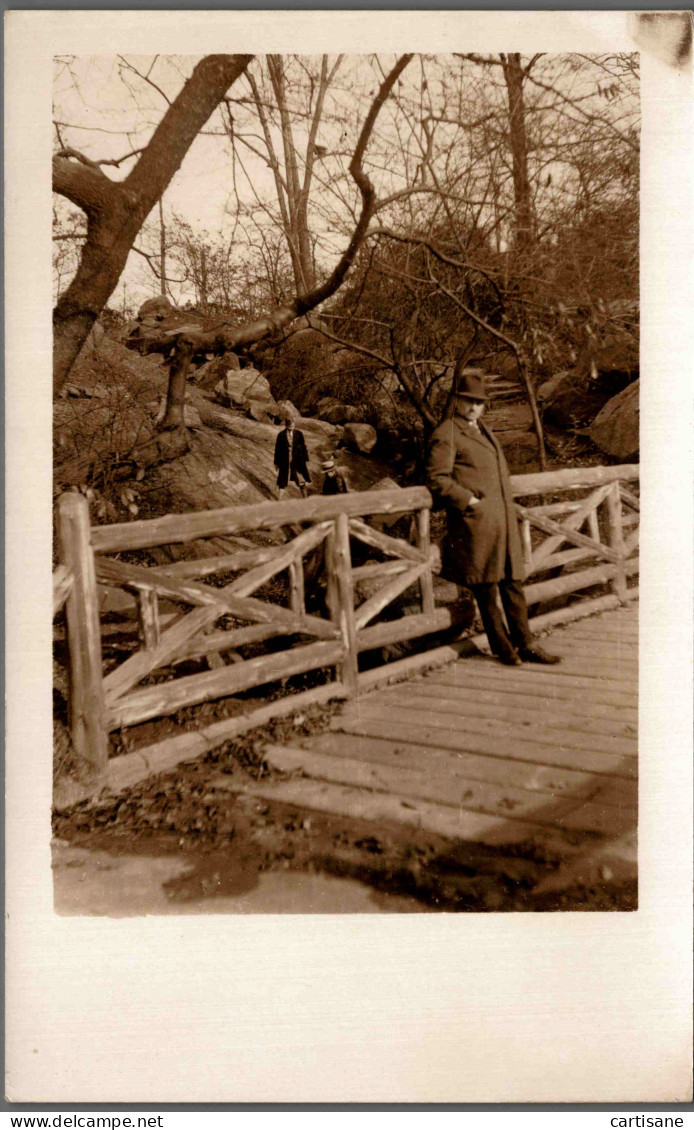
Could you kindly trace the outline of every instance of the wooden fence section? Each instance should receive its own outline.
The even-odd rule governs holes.
[[[359,652],[435,631],[451,622],[448,612],[434,608],[432,570],[435,554],[429,542],[429,491],[415,488],[260,504],[90,529],[86,499],[74,493],[59,498],[58,519],[62,561],[54,581],[55,593],[62,593],[68,575],[81,577],[67,599],[68,638],[71,661],[71,728],[77,751],[98,770],[105,765],[107,732],[317,668],[333,669],[335,697],[356,694]],[[104,677],[99,634],[98,585],[121,589],[135,597],[138,610],[139,647]],[[110,556],[170,544],[196,542],[196,552],[205,539],[282,528],[288,537],[284,544],[255,547],[152,568]],[[417,583],[421,612],[381,623],[379,617],[399,595]],[[321,610],[306,611],[305,574],[323,577],[325,598]],[[383,531],[383,518],[411,514],[414,542]],[[211,670],[179,677],[171,671],[185,660],[212,657]],[[238,649],[273,640],[273,651],[244,659]],[[352,544],[365,545],[368,564],[352,566]],[[368,578],[372,595],[358,603],[354,587]],[[287,581],[269,593],[258,591],[283,573]],[[78,686],[90,691],[75,694]]]
[[[358,694],[358,653],[435,632],[451,625],[450,611],[435,607],[433,577],[440,557],[430,540],[430,494],[424,486],[227,508],[108,526],[90,526],[87,499],[73,492],[58,499],[59,566],[54,575],[54,614],[65,603],[70,663],[70,726],[75,749],[99,773],[106,767],[108,731],[319,668],[334,670],[333,684],[315,689],[318,697],[350,697]],[[514,476],[529,578],[528,599],[534,605],[609,582],[614,592],[581,603],[588,613],[598,599],[611,608],[633,596],[626,579],[637,570],[638,500],[625,484],[638,479],[638,466],[624,466]],[[136,597],[139,647],[113,669],[103,673],[98,585],[120,589]],[[150,567],[121,557],[165,545],[192,543],[204,552],[206,539],[282,529],[286,541]],[[394,619],[382,615],[407,589],[417,594],[418,610]],[[306,610],[306,580],[323,577],[325,599],[319,609]],[[211,670],[177,677],[175,668],[186,660],[206,658]],[[388,521],[409,514],[409,539],[387,532]],[[272,651],[244,658],[238,649],[272,641]],[[576,618],[576,609],[555,609],[538,619]],[[268,587],[281,574],[286,583]],[[370,582],[365,596],[360,582]]]
[[[526,600],[532,606],[609,583],[614,591],[611,599],[600,596],[581,603],[580,615],[613,607],[639,595],[636,589],[629,589],[627,579],[638,573],[639,499],[626,484],[639,479],[639,465],[624,465],[615,467],[598,467],[513,476],[514,497],[524,499],[523,505],[517,504],[526,570]],[[542,623],[561,622],[573,618],[568,607],[545,615]],[[527,503],[538,495],[552,497],[550,501]],[[555,497],[570,494],[575,497]]]

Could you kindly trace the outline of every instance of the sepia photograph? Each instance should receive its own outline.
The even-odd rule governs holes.
[[[9,12],[6,23],[7,489],[7,1093],[10,1103],[681,1103],[691,1100],[692,658],[692,81],[690,20],[678,12],[73,11]]]
[[[639,505],[639,53],[587,55],[537,52],[386,55],[57,56],[55,62],[53,137],[54,243],[54,497],[55,906],[63,914],[632,910],[636,908]]]

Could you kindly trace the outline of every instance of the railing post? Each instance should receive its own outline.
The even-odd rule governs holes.
[[[304,616],[306,611],[305,604],[305,585],[303,559],[299,558],[289,564],[289,570],[290,585],[289,594],[289,602],[291,610],[299,616]]]
[[[612,583],[614,592],[622,603],[626,602],[627,596],[625,561],[625,552],[622,523],[622,507],[620,486],[619,481],[614,481],[606,498],[606,503],[608,515],[608,545],[619,554],[619,560],[616,566],[616,574]]]
[[[142,587],[138,593],[138,620],[139,638],[143,647],[149,650],[157,646],[160,639],[160,626],[158,606],[158,596],[153,590]]]
[[[81,494],[69,492],[61,495],[58,500],[58,536],[61,561],[72,573],[74,582],[66,603],[66,613],[70,679],[69,720],[72,742],[76,752],[88,765],[95,777],[104,773],[108,758],[108,740],[104,723],[105,717],[100,626],[93,552],[90,543],[89,503]]]
[[[531,538],[530,523],[527,518],[520,519],[520,527],[522,550],[526,578],[531,571],[532,559],[532,545]]]
[[[417,511],[417,543],[418,547],[428,562],[427,567],[420,580],[420,587],[422,606],[422,613],[431,615],[435,610],[435,605],[431,564],[430,517],[430,509],[425,507]]]
[[[349,537],[349,520],[346,513],[342,513],[335,519],[333,529],[328,535],[326,541],[327,597],[332,619],[339,631],[344,645],[345,653],[341,668],[341,679],[348,695],[356,695],[358,687],[358,669],[355,622],[354,617],[354,587],[351,568],[351,557]]]

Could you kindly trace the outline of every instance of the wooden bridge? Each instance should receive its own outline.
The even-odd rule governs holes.
[[[265,755],[274,768],[298,774],[293,780],[251,788],[257,796],[335,813],[410,825],[451,838],[500,845],[542,840],[567,850],[575,831],[620,839],[633,857],[637,819],[637,609],[632,606],[552,631],[551,648],[563,658],[558,668],[505,668],[484,655],[468,656],[406,682],[363,693],[334,720],[330,731],[292,746],[269,745]]]
[[[634,580],[638,572],[638,466],[567,470],[513,477],[526,563],[526,592],[535,631],[552,632],[551,647],[564,657],[560,667],[504,668],[474,646],[480,639],[426,649],[406,659],[359,671],[359,656],[395,642],[429,636],[451,625],[450,610],[436,607],[434,577],[439,556],[430,539],[430,494],[421,487],[240,507],[92,528],[86,499],[74,493],[59,498],[58,523],[61,562],[54,576],[54,610],[65,607],[70,659],[70,721],[73,744],[92,769],[91,789],[117,789],[201,753],[269,719],[333,697],[348,700],[330,731],[297,746],[270,746],[268,761],[292,777],[278,784],[250,785],[246,791],[304,807],[414,826],[454,838],[504,845],[541,837],[569,850],[577,835],[621,839],[632,853],[636,819],[637,623]],[[317,687],[122,756],[108,758],[108,733],[194,704],[224,697],[317,668],[327,676]],[[135,620],[113,624],[100,611],[100,593],[117,589],[132,603]],[[142,564],[143,550],[177,544],[179,560],[163,565]],[[317,567],[325,585],[323,606],[307,608],[306,580]],[[101,643],[118,637],[126,658],[105,668]],[[250,531],[265,533],[265,545],[230,545],[229,539]],[[190,659],[209,664],[209,670],[179,675],[179,665]],[[268,582],[283,575],[286,584],[270,588]],[[273,638],[273,650],[257,649]]]

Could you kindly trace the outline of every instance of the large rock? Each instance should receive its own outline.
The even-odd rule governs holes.
[[[318,401],[316,407],[316,417],[320,419],[327,420],[326,413],[342,407],[341,403],[336,397],[330,396],[325,396]],[[338,422],[336,421],[326,421],[329,422]]]
[[[137,317],[142,321],[148,318],[160,320],[170,315],[174,308],[168,299],[163,296],[155,296],[145,301],[139,308]]]
[[[283,421],[288,418],[297,423],[301,418],[301,413],[289,399],[277,401],[277,406],[280,416],[279,418]]]
[[[400,489],[400,485],[393,479],[389,477],[385,477],[380,479],[369,487],[368,489],[372,491],[382,491],[396,489]]]
[[[343,441],[348,448],[367,454],[371,452],[376,444],[377,440],[377,432],[371,425],[363,423],[348,423],[344,429]]]
[[[268,381],[256,368],[249,367],[241,370],[228,370],[216,386],[216,391],[221,402],[230,407],[242,408],[245,401],[251,400],[268,402],[275,405]]]
[[[311,434],[331,440],[338,440],[342,436],[344,429],[317,418],[305,417],[301,416],[297,422],[297,427],[305,434]]]
[[[595,419],[590,429],[590,439],[605,453],[618,459],[626,461],[635,456],[639,449],[639,381],[637,380],[607,402]]]
[[[545,405],[551,402],[554,397],[562,388],[565,384],[570,383],[573,378],[573,373],[570,371],[562,371],[542,383],[536,390],[536,398],[539,405]]]
[[[390,534],[400,536],[408,541],[411,530],[412,516],[408,514],[391,513],[370,516],[368,520],[374,528],[389,532]],[[389,477],[384,477],[372,484],[367,490],[375,492],[393,490],[400,490],[400,485],[395,480]]]
[[[319,418],[324,420],[332,424],[338,425],[355,422],[359,422],[361,414],[357,408],[351,405],[339,403],[326,408],[319,413]]]
[[[251,418],[258,421],[266,423],[277,421],[281,418],[281,413],[279,408],[275,401],[266,399],[249,398],[243,401],[242,406],[242,410]]]
[[[206,362],[195,370],[193,375],[196,384],[203,389],[213,390],[219,382],[225,378],[228,373],[240,370],[240,363],[235,353],[227,352],[222,356]]]

